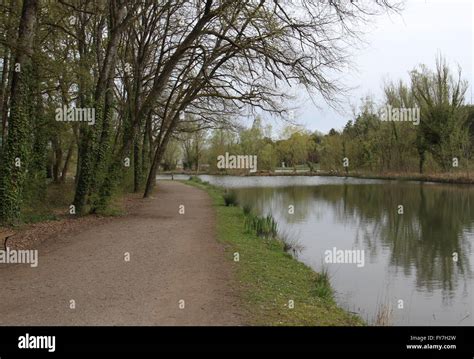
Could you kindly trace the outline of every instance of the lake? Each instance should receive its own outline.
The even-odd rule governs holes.
[[[235,190],[240,204],[250,204],[256,213],[273,215],[281,232],[298,244],[297,259],[318,271],[328,269],[337,302],[346,309],[358,314],[370,324],[382,323],[375,318],[381,315],[385,318],[384,323],[391,325],[473,325],[474,298],[473,294],[474,230],[474,188],[470,186],[412,182],[325,177],[296,176],[292,177],[242,177],[201,175],[201,179],[210,183]],[[352,257],[344,256],[344,264],[334,258],[328,263],[329,253],[362,253],[364,261],[346,263]]]

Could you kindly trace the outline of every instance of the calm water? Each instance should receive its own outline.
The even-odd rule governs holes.
[[[351,179],[327,177],[234,177],[200,176],[213,184],[235,189],[241,204],[250,203],[257,212],[263,214],[272,213],[278,223],[279,229],[290,235],[303,247],[297,258],[318,271],[324,266],[328,269],[339,304],[349,310],[357,313],[372,324],[380,308],[391,308],[392,313],[390,323],[394,325],[474,325],[473,271],[474,255],[474,187],[425,183]],[[365,262],[363,267],[348,263],[340,264],[325,263],[325,251],[335,247],[339,250],[363,250]],[[398,214],[398,205],[403,205],[404,214]],[[294,205],[294,214],[289,213],[289,205]],[[403,300],[403,309],[399,309],[399,300]],[[453,252],[457,253],[457,261],[453,260]]]

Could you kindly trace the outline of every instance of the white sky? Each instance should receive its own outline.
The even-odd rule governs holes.
[[[474,0],[405,0],[405,10],[400,15],[394,14],[379,17],[371,26],[364,38],[367,44],[360,49],[353,52],[352,62],[355,68],[342,79],[344,84],[354,89],[345,105],[346,113],[337,113],[321,100],[316,108],[309,100],[296,113],[296,120],[309,129],[326,133],[332,128],[341,129],[351,117],[351,105],[359,106],[361,98],[369,94],[379,102],[382,98],[383,79],[396,81],[400,78],[408,82],[408,72],[422,62],[431,68],[435,68],[435,57],[439,52],[445,57],[454,71],[459,63],[462,69],[464,78],[469,81],[470,87],[467,96],[467,102],[471,102],[471,96],[474,79],[474,25]],[[282,125],[271,121],[274,130],[279,131]]]

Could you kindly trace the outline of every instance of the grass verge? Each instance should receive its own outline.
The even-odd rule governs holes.
[[[239,261],[235,262],[237,278],[239,282],[243,309],[247,315],[247,325],[282,325],[286,326],[303,325],[311,326],[364,325],[363,321],[358,317],[347,312],[337,306],[334,300],[327,273],[317,273],[284,251],[284,242],[272,239],[264,239],[245,229],[245,214],[241,207],[225,206],[223,196],[224,190],[205,183],[198,179],[193,179],[184,183],[206,190],[212,199],[216,210],[218,240],[226,246],[229,260],[234,260],[234,254],[239,253]],[[290,308],[293,303],[295,308]]]

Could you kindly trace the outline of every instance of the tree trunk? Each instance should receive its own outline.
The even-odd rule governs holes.
[[[16,222],[19,218],[23,192],[28,165],[29,154],[31,150],[31,118],[34,114],[31,108],[30,95],[31,86],[32,62],[31,58],[37,18],[39,0],[24,0],[19,26],[17,46],[14,69],[19,71],[14,71],[11,86],[11,104],[7,140],[3,149],[3,155],[0,174],[0,222],[9,223]]]
[[[2,122],[1,131],[2,129],[1,135],[1,139],[0,144],[3,146],[6,136],[7,116],[4,116],[4,109],[6,115],[7,105],[7,101],[4,100],[8,97],[7,90],[7,80],[9,72],[9,51],[5,46],[5,50],[3,58],[3,68],[1,81],[0,88],[0,121]]]
[[[53,182],[55,183],[59,183],[61,175],[60,172],[62,164],[63,154],[62,150],[61,145],[56,135],[52,140],[52,145],[54,154],[53,169]]]
[[[156,180],[157,169],[158,169],[160,163],[162,158],[163,152],[161,149],[162,148],[161,146],[156,150],[154,160],[152,161],[150,170],[148,176],[145,190],[143,198],[148,198],[151,194],[153,191]]]
[[[156,182],[156,177],[158,168],[161,161],[170,136],[171,130],[165,136],[163,140],[157,147],[155,153],[148,176],[145,190],[144,194],[144,198],[148,198],[151,194],[153,192],[154,186]]]
[[[143,136],[142,147],[141,162],[141,166],[142,180],[143,182],[143,176],[148,170],[150,162],[149,160],[150,144],[149,135],[151,132],[151,115],[152,114],[148,115],[146,119],[145,128]]]
[[[134,156],[133,160],[134,166],[134,193],[136,193],[140,190],[142,173],[141,174],[140,152],[139,137],[137,134],[134,144],[133,149],[134,147]]]
[[[1,81],[0,90],[0,121],[2,124],[1,129],[2,131],[0,135],[1,141],[1,146],[0,148],[4,146],[6,140],[7,134],[8,110],[9,95],[8,91],[8,87],[11,83],[13,74],[10,67],[12,58],[12,53],[10,49],[6,46],[4,47],[3,66],[2,77]],[[7,39],[13,42],[15,39],[15,35],[13,30],[12,21],[12,13],[14,12],[14,8],[17,6],[15,0],[11,0],[9,7],[10,15],[8,18],[6,26],[7,30]]]
[[[60,183],[65,183],[70,162],[74,148],[74,138],[71,142],[70,146],[69,146],[65,161],[63,166],[62,173],[60,179]]]
[[[420,152],[419,155],[419,174],[423,174],[423,170],[425,159],[425,154],[424,152]]]
[[[109,21],[109,40],[107,46],[105,59],[103,59],[94,94],[94,106],[96,110],[96,120],[94,128],[83,129],[83,134],[79,154],[81,159],[80,166],[80,171],[75,194],[74,203],[77,213],[84,214],[89,195],[97,191],[104,192],[99,194],[98,201],[93,204],[92,211],[95,212],[107,202],[108,196],[112,189],[107,187],[106,183],[110,178],[111,173],[105,174],[105,178],[97,173],[104,168],[108,169],[108,164],[100,160],[105,157],[108,150],[109,120],[108,116],[110,112],[111,106],[110,96],[112,96],[112,89],[109,93],[108,91],[113,83],[113,78],[120,36],[124,29],[122,25],[127,12],[126,6],[122,2],[119,9],[111,9]],[[94,36],[102,36],[102,34],[97,34]],[[113,164],[114,169],[117,166]]]

